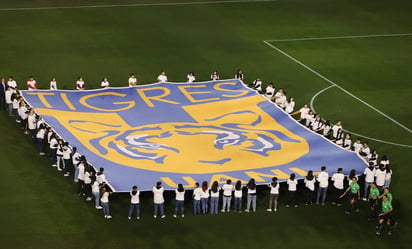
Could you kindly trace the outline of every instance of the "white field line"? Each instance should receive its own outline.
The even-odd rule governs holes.
[[[387,34],[367,35],[362,35],[344,36],[324,37],[314,37],[300,38],[284,39],[268,40],[265,41],[269,42],[282,42],[299,41],[303,41],[320,40],[324,40],[343,39],[350,39],[365,38],[369,38],[388,37],[393,37],[408,36],[412,36],[412,33],[400,33],[396,34]]]
[[[365,138],[370,140],[375,141],[386,144],[392,145],[409,148],[412,148],[412,145],[401,144],[393,142],[383,140],[370,137],[360,134],[344,129],[342,129],[346,132],[356,136]],[[311,98],[310,103],[310,108],[315,114],[316,112],[316,111],[314,107],[314,102],[317,97],[324,92],[329,89],[336,86],[332,85],[323,89],[318,92]]]
[[[163,3],[146,3],[124,4],[98,5],[63,6],[38,7],[32,7],[10,8],[0,8],[0,11],[17,11],[38,10],[47,10],[70,9],[76,9],[99,8],[105,8],[128,7],[135,7],[158,6],[170,6],[193,5],[198,5],[215,4],[238,3],[266,2],[272,2],[277,0],[226,0],[224,1],[212,1],[190,2],[185,2]]]
[[[337,87],[338,88],[342,91],[360,102],[364,104],[370,108],[399,126],[410,133],[412,133],[412,130],[407,127],[394,119],[368,103],[351,93],[347,90],[337,84],[324,76],[298,60],[272,44],[265,40],[264,43],[275,50],[284,55],[296,63],[300,65],[306,69],[329,83],[333,86]]]

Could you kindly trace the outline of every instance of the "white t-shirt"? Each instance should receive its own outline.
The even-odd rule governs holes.
[[[377,169],[375,174],[376,178],[376,185],[381,187],[382,186],[384,185],[386,176],[386,170],[383,170]]]
[[[154,195],[154,199],[153,199],[155,204],[160,204],[164,203],[164,198],[163,196],[164,188],[162,187],[158,189],[155,187],[154,186],[152,191]]]
[[[96,176],[96,181],[100,184],[104,183],[105,181],[106,183],[106,178],[104,173],[97,173]]]
[[[252,84],[253,84],[253,88],[258,91],[261,91],[262,89],[262,81],[260,80],[254,80]]]
[[[332,128],[332,132],[333,138],[336,138],[337,134],[339,129],[342,129],[342,126],[340,125],[335,124]]]
[[[101,87],[104,88],[105,88],[109,87],[110,83],[107,81],[102,81],[101,83]]]
[[[82,181],[84,181],[84,167],[83,163],[80,163],[78,166],[78,179]]]
[[[305,176],[304,181],[305,185],[309,190],[314,191],[315,189],[315,183],[316,181],[315,176],[312,180],[308,180]]]
[[[57,90],[57,82],[55,81],[50,81],[50,90]]]
[[[85,85],[84,81],[79,80],[77,81],[76,82],[76,89],[79,90],[84,90],[85,89]]]
[[[84,184],[90,184],[91,182],[91,177],[90,179],[91,173],[89,171],[85,171],[84,176]]]
[[[219,197],[220,189],[220,188],[219,186],[216,192],[212,192],[214,191],[210,190],[210,196],[213,197]]]
[[[227,197],[231,197],[232,196],[232,192],[234,188],[235,187],[231,184],[227,184],[227,183],[222,186],[223,191],[223,195]]]
[[[128,79],[129,87],[135,86],[137,82],[137,79],[133,77],[131,77]]]
[[[343,173],[334,173],[332,176],[331,180],[333,181],[333,184],[335,188],[342,190],[344,187],[344,179],[345,177]]]
[[[271,183],[270,185],[269,183],[270,190],[270,194],[279,194],[279,191],[280,185],[278,182],[274,188]]]
[[[360,152],[363,146],[361,143],[356,142],[353,144],[354,150],[357,154],[358,153]]]
[[[193,75],[189,75],[188,73],[187,78],[187,82],[190,83],[194,82],[195,80],[195,76]]]
[[[69,146],[63,146],[63,159],[70,159],[72,150],[71,149]]]
[[[131,200],[131,204],[138,204],[140,203],[139,194],[140,196],[140,191],[136,191],[136,192],[133,196],[133,191],[130,192]]]
[[[322,173],[321,171],[317,177],[317,181],[319,182],[319,187],[324,188],[328,187],[328,183],[329,175],[326,171],[322,171]]]
[[[293,100],[289,102],[286,102],[285,105],[285,111],[290,114],[291,113],[294,111],[295,103]]]
[[[268,85],[266,88],[266,91],[265,96],[269,98],[271,98],[273,95],[275,91],[275,90],[272,86]]]
[[[12,104],[11,97],[13,93],[12,90],[8,89],[10,90],[6,90],[5,93],[5,98],[6,104]]]
[[[35,130],[37,128],[36,123],[36,117],[33,113],[32,115],[29,115],[28,118],[28,129],[33,130]]]
[[[109,193],[108,192],[104,192],[101,197],[100,200],[102,203],[108,203],[109,202],[109,198],[107,197],[109,197]]]
[[[237,198],[242,198],[243,193],[242,189],[238,190],[235,189],[234,192],[234,197]]]
[[[373,166],[372,169],[372,170],[368,167],[366,168],[365,168],[364,172],[365,178],[365,182],[369,183],[373,183],[375,179],[376,170]]]
[[[158,82],[164,83],[168,81],[166,80],[168,80],[166,75],[159,75],[157,78]]]
[[[204,192],[203,189],[201,189],[200,194],[200,198],[209,198],[210,194],[209,196],[209,190],[211,189],[206,189]]]
[[[27,82],[28,90],[36,90],[37,87],[36,82],[35,80],[28,80]]]
[[[300,110],[301,115],[300,119],[306,119],[310,110],[309,108],[302,107]]]
[[[42,129],[38,129],[37,131],[36,138],[40,139],[44,139],[46,130],[44,128]]]
[[[177,189],[175,190],[176,196],[176,200],[180,201],[184,201],[185,197],[185,190],[184,190],[181,192],[180,193]]]
[[[294,180],[288,179],[287,181],[288,187],[288,191],[296,191],[298,182],[295,178]]]
[[[92,185],[92,192],[97,193],[99,192],[99,185],[95,180]]]
[[[9,80],[7,83],[8,86],[13,89],[17,88],[17,84],[15,80]]]
[[[200,187],[196,188],[195,188],[193,192],[193,196],[194,200],[200,200],[201,192],[202,191]]]

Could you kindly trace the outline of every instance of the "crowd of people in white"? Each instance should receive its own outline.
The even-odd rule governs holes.
[[[85,157],[80,154],[75,147],[70,146],[68,142],[59,137],[54,130],[43,121],[42,117],[37,114],[34,109],[27,105],[20,93],[16,82],[11,75],[6,83],[5,78],[1,78],[1,85],[3,93],[2,104],[8,109],[9,115],[14,117],[26,134],[31,134],[33,143],[37,144],[41,156],[46,154],[45,148],[48,147],[52,166],[63,173],[67,177],[73,172],[74,176],[73,180],[78,184],[78,194],[86,197],[86,201],[91,201],[94,197],[96,209],[103,209],[105,218],[111,218],[109,204],[110,187],[107,185],[103,167],[97,170],[88,163]],[[387,155],[380,157],[377,151],[369,147],[369,143],[358,138],[354,142],[350,133],[345,133],[340,120],[333,124],[328,120],[324,121],[319,114],[314,113],[306,104],[296,111],[294,97],[287,98],[285,90],[280,87],[277,91],[273,82],[268,83],[265,88],[261,78],[257,77],[249,86],[277,105],[290,115],[301,114],[297,119],[301,124],[345,149],[359,154],[369,165],[363,172],[352,172],[347,178],[347,185],[351,186],[353,179],[358,180],[359,175],[364,175],[363,194],[361,198],[365,201],[370,200],[370,193],[374,187],[379,190],[379,197],[389,195],[392,202],[392,196],[389,191],[392,175],[392,170]],[[218,213],[219,200],[221,196],[223,206],[220,212],[229,212],[232,196],[234,200],[234,210],[242,213],[242,193],[246,188],[247,198],[246,212],[256,211],[256,184],[254,179],[250,179],[249,183],[244,185],[239,181],[234,184],[229,180],[222,186],[215,182],[209,187],[207,181],[203,182],[201,186],[197,183],[193,190],[193,206],[195,215],[209,212],[214,215]],[[314,200],[315,183],[319,182],[316,203],[324,205],[329,181],[333,182],[335,192],[339,194],[332,202],[338,206],[342,205],[340,199],[344,189],[344,178],[341,169],[330,177],[326,171],[326,167],[322,167],[321,171],[316,178],[310,170],[304,180],[305,190],[305,205],[311,205]],[[162,183],[158,182],[153,188],[154,200],[154,217],[157,218],[159,211],[161,219],[165,217],[163,191]],[[287,181],[288,190],[287,207],[298,206],[296,196],[298,181],[293,173]],[[275,176],[270,186],[269,207],[266,211],[277,211],[278,205],[279,185]],[[176,191],[176,205],[173,217],[177,217],[178,213],[184,218],[184,210],[185,190],[180,183]],[[131,194],[131,204],[128,217],[131,220],[133,209],[137,211],[137,218],[140,219],[140,208],[139,191],[137,186],[133,186]],[[27,90],[37,90],[37,83],[33,76],[29,76],[27,82]],[[76,84],[76,90],[86,90],[86,85],[82,77],[78,77]],[[132,87],[137,85],[136,75],[131,73],[127,84]],[[50,82],[50,90],[58,90],[56,78],[53,77]],[[168,79],[164,71],[157,78],[157,82],[167,82]],[[188,84],[196,81],[194,73],[190,72],[186,78]],[[235,78],[244,81],[244,76],[240,69],[235,72]],[[214,71],[210,76],[210,80],[220,80],[218,72]],[[105,88],[111,85],[105,76],[101,83],[101,87]],[[349,213],[357,210],[358,204],[351,202]],[[394,221],[392,216],[388,221],[393,226]],[[371,209],[376,207],[376,202],[371,203]],[[371,218],[376,218],[376,214],[371,214]]]

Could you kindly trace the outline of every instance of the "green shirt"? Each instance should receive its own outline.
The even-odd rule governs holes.
[[[387,200],[388,201],[383,201],[382,204],[382,210],[383,212],[387,212],[392,209],[392,207],[391,202]]]
[[[356,183],[352,183],[349,185],[351,192],[351,193],[356,194],[360,188],[358,184]]]
[[[386,197],[387,195],[388,201],[392,202],[392,200],[393,198],[391,193],[387,193],[389,194],[384,194]]]
[[[371,187],[369,197],[372,199],[374,199],[378,198],[378,197],[380,193],[378,189],[379,188],[372,188]]]

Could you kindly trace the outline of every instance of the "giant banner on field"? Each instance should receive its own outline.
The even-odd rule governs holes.
[[[352,152],[344,150],[302,126],[272,103],[237,80],[227,80],[199,83],[166,83],[124,88],[112,88],[82,91],[23,91],[23,96],[27,101],[61,137],[77,148],[95,168],[104,167],[107,179],[115,191],[128,191],[135,184],[142,190],[150,190],[158,180],[164,182],[164,186],[169,189],[174,188],[180,183],[187,187],[192,187],[195,182],[218,180],[221,184],[227,179],[247,181],[251,178],[262,184],[270,181],[273,176],[277,176],[281,181],[287,179],[290,173],[295,173],[300,179],[310,170],[319,171],[322,165],[326,165],[330,173],[341,167],[347,172],[352,169],[364,170],[365,164],[361,158]]]

